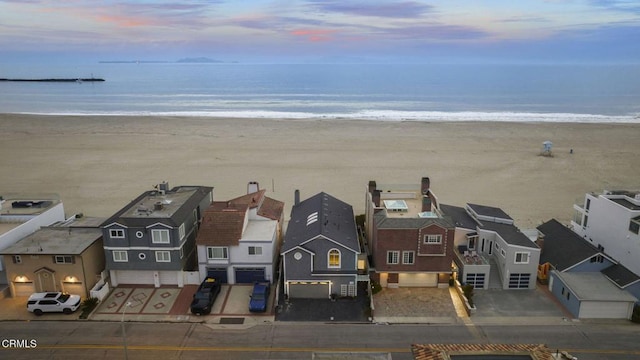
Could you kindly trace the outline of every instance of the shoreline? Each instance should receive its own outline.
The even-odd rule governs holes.
[[[88,216],[108,217],[153,185],[166,180],[171,185],[199,185],[214,186],[214,200],[225,200],[245,194],[248,181],[258,181],[270,197],[284,201],[288,218],[294,191],[299,188],[303,199],[325,191],[352,205],[356,214],[364,212],[364,192],[369,179],[382,184],[418,184],[422,176],[430,176],[433,190],[442,203],[459,206],[470,203],[501,207],[525,230],[553,218],[567,224],[573,214],[573,204],[587,192],[640,187],[637,167],[637,140],[640,134],[639,123],[433,122],[320,119],[316,121],[289,119],[146,116],[73,116],[0,114],[1,151],[0,194],[59,193],[68,215],[81,212]],[[553,141],[553,157],[539,156],[545,140]]]

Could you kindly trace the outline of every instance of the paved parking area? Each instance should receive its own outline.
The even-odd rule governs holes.
[[[384,288],[374,296],[374,318],[376,322],[387,322],[391,323],[408,322],[433,323],[454,323],[458,321],[458,312],[454,303],[454,299],[449,288],[410,288]]]
[[[560,319],[565,318],[570,319],[571,315],[553,298],[544,285],[538,285],[537,289],[529,290],[503,290],[499,289],[479,290],[474,291],[474,301],[477,309],[472,318],[493,317],[556,317]]]

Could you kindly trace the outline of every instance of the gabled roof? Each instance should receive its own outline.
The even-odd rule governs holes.
[[[621,288],[624,288],[636,282],[640,281],[640,277],[632,272],[621,264],[616,264],[602,270],[601,273]]]
[[[330,239],[343,246],[359,253],[359,243],[357,234],[352,206],[326,193],[321,192],[293,206],[291,212],[291,218],[288,225],[282,249],[282,254],[310,240],[320,236]]]
[[[478,224],[467,212],[465,208],[449,205],[444,204],[440,204],[441,211],[452,219],[456,227],[475,230]]]
[[[563,271],[575,265],[600,253],[597,248],[590,244],[564,225],[554,219],[552,219],[536,228],[544,235],[544,242],[540,257],[540,264],[549,263],[555,267],[558,271]]]
[[[266,190],[263,189],[256,192],[247,194],[228,201],[233,204],[247,204],[251,208],[255,208],[259,206],[263,201],[265,197]]]
[[[258,215],[274,220],[281,220],[284,210],[284,202],[280,201],[267,197],[265,197],[264,200],[257,213]]]
[[[132,201],[101,224],[102,228],[116,223],[128,227],[143,227],[153,223],[161,222],[170,226],[175,227],[180,226],[185,219],[192,214],[193,210],[198,207],[199,203],[212,192],[213,188],[204,186],[178,186],[164,193],[157,190],[146,191]],[[161,205],[156,208],[156,204]]]
[[[210,207],[206,209],[203,215],[203,219],[197,235],[196,242],[197,245],[215,246],[237,246],[242,235],[245,219],[249,205],[248,203],[241,204],[228,202],[222,202],[218,201],[212,203]]]

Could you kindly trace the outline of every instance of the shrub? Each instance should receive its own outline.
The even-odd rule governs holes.
[[[95,297],[89,297],[82,302],[81,306],[82,312],[80,316],[81,319],[86,319],[91,312],[96,308],[99,302],[99,299]]]
[[[640,303],[636,303],[634,306],[633,312],[632,314],[631,321],[636,323],[640,323]]]
[[[469,306],[473,307],[474,305],[473,301],[474,289],[473,285],[467,284],[466,284],[462,286],[462,288],[463,292],[468,301],[469,305]]]
[[[377,282],[372,280],[371,283],[371,288],[372,294],[375,294],[381,291],[382,289],[381,285]]]

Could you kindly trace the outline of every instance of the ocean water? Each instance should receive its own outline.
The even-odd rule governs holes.
[[[534,121],[557,122],[613,122],[640,123],[640,65],[457,65],[308,64],[195,64],[173,63],[94,63],[78,65],[57,64],[42,66],[14,64],[0,64],[0,78],[104,78],[106,82],[57,83],[0,81],[0,113],[85,115],[147,115],[202,116],[309,119],[313,118],[368,119],[387,121]]]

